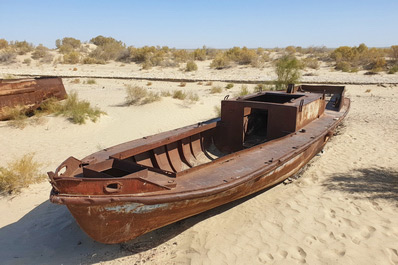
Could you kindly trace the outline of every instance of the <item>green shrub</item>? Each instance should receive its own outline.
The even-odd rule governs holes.
[[[42,165],[34,160],[34,154],[31,153],[23,155],[21,158],[8,163],[6,167],[0,167],[0,193],[6,193],[11,194],[20,192],[22,188],[28,187],[31,184],[38,183],[46,179],[45,175],[41,173],[40,169]]]
[[[223,89],[222,88],[221,86],[213,86],[210,91],[210,94],[221,93]]]
[[[172,97],[172,98],[176,99],[183,100],[187,97],[187,94],[181,90],[175,90],[174,92],[173,90]]]
[[[398,65],[395,65],[389,69],[388,74],[394,74],[398,72]]]
[[[275,71],[277,75],[277,79],[276,84],[277,89],[286,89],[288,84],[293,84],[298,82],[300,77],[300,71],[301,65],[299,61],[296,57],[292,56],[285,55],[278,60],[277,61],[275,65]]]
[[[81,45],[81,41],[77,39],[70,37],[66,37],[61,40],[59,39],[56,40],[56,46],[59,50],[59,52],[63,54],[67,54],[77,50],[80,49]]]
[[[226,86],[226,89],[230,89],[234,87],[234,84],[230,83],[229,82]]]
[[[193,61],[188,61],[186,65],[186,69],[185,70],[189,72],[190,71],[196,71],[198,68],[197,64]]]
[[[61,109],[56,115],[61,115],[67,118],[74,123],[79,124],[84,124],[87,119],[89,119],[93,122],[96,122],[100,115],[104,115],[107,114],[96,107],[91,107],[89,102],[84,100],[79,100],[77,92],[72,91],[68,96],[64,104],[62,104]]]

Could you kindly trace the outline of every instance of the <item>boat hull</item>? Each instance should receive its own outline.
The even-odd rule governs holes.
[[[272,168],[265,168],[264,172],[256,173],[250,180],[230,189],[206,196],[174,201],[163,200],[153,204],[140,202],[132,197],[130,201],[121,201],[102,204],[93,204],[89,205],[81,204],[67,204],[68,208],[77,221],[80,226],[90,237],[99,242],[109,244],[119,243],[128,241],[148,232],[164,226],[222,205],[228,203],[273,186],[293,175],[298,171],[321,150],[329,137],[324,135],[291,158],[287,161]]]

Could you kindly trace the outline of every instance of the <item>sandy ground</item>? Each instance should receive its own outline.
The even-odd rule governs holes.
[[[398,130],[398,85],[348,85],[347,95],[352,101],[352,110],[337,134],[326,147],[323,154],[315,157],[301,174],[300,178],[287,185],[281,184],[269,190],[165,227],[123,244],[105,245],[93,241],[81,231],[66,207],[52,204],[48,201],[50,186],[47,182],[33,185],[18,195],[0,198],[0,264],[227,264],[398,264],[398,140],[395,135]],[[9,127],[6,122],[0,122],[0,167],[25,153],[34,152],[37,160],[44,163],[43,171],[54,170],[63,160],[72,155],[81,158],[100,149],[133,139],[205,120],[215,116],[214,108],[225,95],[236,93],[241,85],[236,85],[231,91],[209,95],[210,86],[189,83],[183,88],[178,83],[164,82],[152,82],[152,86],[146,86],[147,81],[137,81],[97,79],[97,84],[92,85],[71,83],[69,79],[63,79],[67,91],[76,90],[80,96],[108,113],[95,123],[89,122],[84,125],[75,125],[60,117],[49,116],[40,124],[28,126],[22,130]],[[201,99],[195,103],[168,98],[143,106],[124,107],[125,84],[138,84],[157,92],[178,89],[197,92]],[[326,80],[328,76],[322,73],[317,76]],[[214,82],[213,85],[226,86],[223,82]],[[19,71],[7,69],[8,73],[14,74]],[[7,73],[2,65],[0,73]],[[393,81],[396,76],[386,77]]]

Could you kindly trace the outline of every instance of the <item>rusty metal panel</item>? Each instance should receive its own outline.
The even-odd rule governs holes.
[[[23,106],[27,111],[31,111],[37,108],[43,100],[50,98],[56,98],[60,100],[65,99],[67,95],[61,78],[45,77],[40,78],[28,79],[0,79],[0,120],[9,118],[2,114],[2,109],[5,107],[10,107]]]

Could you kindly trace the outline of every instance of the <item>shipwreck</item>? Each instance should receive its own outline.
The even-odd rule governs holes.
[[[267,91],[233,99],[225,98],[221,103],[221,117],[211,120],[135,140],[111,147],[87,156],[81,160],[71,157],[67,159],[53,172],[48,173],[53,187],[50,196],[51,202],[66,205],[82,229],[96,241],[110,244],[128,241],[150,231],[249,195],[277,184],[296,173],[322,149],[349,111],[350,100],[344,97],[345,86],[290,85],[286,92]]]
[[[39,107],[44,100],[51,98],[55,98],[59,100],[66,99],[67,95],[61,78],[57,77],[39,77],[37,78],[7,79],[0,79],[0,120],[5,120],[9,118],[4,110],[7,108],[13,108],[19,106],[26,112],[32,112]]]

